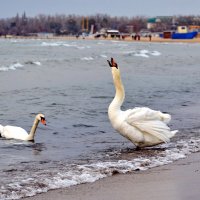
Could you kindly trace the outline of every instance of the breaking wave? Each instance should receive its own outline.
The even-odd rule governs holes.
[[[94,60],[94,58],[90,57],[84,57],[82,58],[81,59],[81,60],[88,61]]]
[[[13,64],[12,64],[8,66],[4,66],[0,67],[0,71],[4,71],[15,70],[19,68],[23,68],[21,67],[25,66],[19,63],[15,63]]]
[[[72,164],[58,163],[55,167],[51,167],[51,169],[44,169],[46,170],[40,168],[32,170],[31,169],[32,173],[30,175],[30,170],[28,166],[24,169],[19,169],[19,173],[17,177],[12,175],[12,173],[16,174],[15,170],[10,169],[7,174],[12,177],[13,181],[0,187],[0,199],[18,199],[29,196],[33,196],[39,193],[46,192],[52,189],[64,188],[75,185],[85,183],[91,183],[96,181],[105,177],[111,176],[117,173],[126,173],[136,171],[147,170],[151,168],[168,164],[180,159],[184,158],[191,153],[200,151],[200,138],[194,138],[187,141],[182,140],[175,143],[171,143],[162,145],[159,147],[160,151],[158,149],[155,154],[149,155],[141,154],[139,150],[137,153],[137,157],[130,159],[123,159],[123,152],[111,152],[106,154],[107,161],[101,161],[93,162],[86,164]],[[113,153],[118,159],[113,159],[112,157]],[[150,148],[149,151],[156,151],[154,150]]]
[[[159,56],[162,54],[158,51],[153,51],[145,50],[146,49],[142,50],[130,51],[124,52],[125,55],[131,55],[129,56],[135,55],[133,56],[148,58],[152,56]]]
[[[7,66],[2,66],[0,67],[0,71],[6,72],[7,71],[20,69],[24,67],[26,66],[24,65],[34,65],[41,66],[42,65],[41,62],[37,61],[29,61],[25,62],[23,64],[19,63],[18,62]]]
[[[60,42],[43,42],[42,41],[41,46],[46,47],[71,47],[82,50],[83,49],[87,49],[91,48],[90,46],[86,45],[77,45],[76,43],[68,44],[70,43]]]

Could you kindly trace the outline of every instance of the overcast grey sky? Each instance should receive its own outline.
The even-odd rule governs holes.
[[[0,0],[0,18],[14,17],[18,12],[20,15],[25,11],[28,16],[35,16],[39,14],[48,14],[52,15],[57,14],[65,14],[87,15],[91,15],[99,13],[103,14],[107,14],[113,16],[127,16],[129,17],[138,15],[147,16],[160,16],[183,15],[200,15],[200,0]]]

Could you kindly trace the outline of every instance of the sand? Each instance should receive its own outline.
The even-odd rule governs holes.
[[[157,200],[200,200],[200,153],[194,153],[188,157],[167,165],[150,169],[151,170],[135,172],[130,174],[119,174],[99,180],[94,183],[83,184],[64,189],[54,190],[31,197],[24,199],[31,200],[89,200]]]
[[[85,40],[112,40],[119,41],[136,42],[147,42],[152,43],[150,42],[164,43],[200,43],[200,37],[192,39],[165,39],[158,37],[152,37],[151,41],[149,41],[149,38],[147,37],[141,37],[140,41],[136,40],[133,40],[132,37],[126,37],[124,40],[116,38],[117,39],[110,38],[104,39],[106,38],[100,38],[88,37],[84,37]],[[55,36],[47,38],[46,37],[42,37],[24,36],[11,36],[6,39],[39,39],[56,40],[54,39],[61,40],[81,40],[84,38],[80,36],[78,39],[74,36]],[[0,37],[1,38],[5,39],[5,37],[1,36]]]

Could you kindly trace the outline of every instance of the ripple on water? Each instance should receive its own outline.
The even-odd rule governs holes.
[[[98,157],[94,155],[96,161],[91,159],[94,157],[90,155],[89,159],[80,160],[82,163],[75,163],[71,164],[62,162],[56,163],[49,162],[49,161],[37,163],[26,163],[28,166],[21,163],[20,168],[16,169],[11,167],[3,172],[6,173],[7,179],[12,177],[12,183],[5,183],[0,189],[0,198],[5,199],[17,199],[28,196],[32,196],[38,193],[45,192],[51,189],[63,188],[83,183],[93,182],[99,179],[119,173],[124,173],[143,170],[167,164],[184,157],[193,152],[200,151],[200,138],[194,138],[187,141],[182,140],[175,143],[164,144],[158,147],[149,148],[139,151],[129,148],[121,150],[115,150],[109,149],[104,152],[103,159],[101,157],[98,162]],[[49,168],[45,168],[45,165],[49,165]]]

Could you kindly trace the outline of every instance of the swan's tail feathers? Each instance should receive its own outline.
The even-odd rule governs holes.
[[[171,131],[171,137],[170,138],[174,137],[178,131],[179,130],[173,130],[175,131]]]
[[[169,142],[170,138],[171,138],[175,135],[177,131],[171,131],[167,124],[171,120],[171,116],[169,114],[163,113],[159,111],[152,110],[146,107],[141,107],[143,108],[135,108],[131,110],[127,111],[129,112],[127,117],[126,120],[129,125],[133,126],[142,132],[153,136],[166,143],[167,142]]]
[[[171,120],[171,115],[166,113],[161,113],[163,112],[158,111],[162,121],[166,123],[167,125]]]
[[[138,129],[142,132],[149,134],[153,136],[166,143],[170,141],[170,138],[174,137],[177,131],[171,131],[169,127],[162,121],[155,120],[157,121],[138,121],[132,122],[132,125]]]

